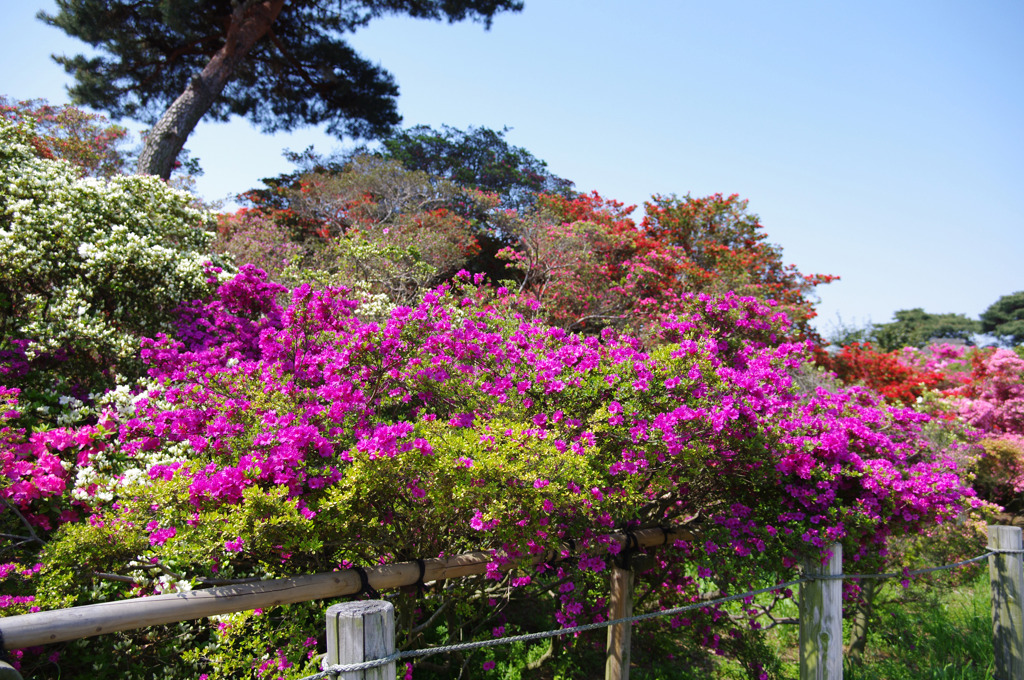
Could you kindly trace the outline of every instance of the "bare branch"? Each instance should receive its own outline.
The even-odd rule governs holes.
[[[16,506],[11,503],[8,499],[2,498],[4,505],[16,514],[18,518],[22,521],[30,536],[30,540],[44,545],[44,542],[37,534],[32,526],[25,516],[20,512]]]

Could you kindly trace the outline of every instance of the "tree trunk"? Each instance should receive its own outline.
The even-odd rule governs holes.
[[[879,586],[878,582],[873,580],[866,580],[862,586],[861,600],[857,605],[851,630],[850,643],[846,653],[853,664],[862,665],[871,621],[875,606],[875,600]]]
[[[231,16],[224,45],[211,59],[200,74],[193,77],[183,93],[172,103],[146,137],[138,162],[138,173],[156,175],[167,180],[188,136],[208,110],[230,80],[238,65],[253,47],[267,32],[282,10],[285,0],[248,0],[235,8]]]

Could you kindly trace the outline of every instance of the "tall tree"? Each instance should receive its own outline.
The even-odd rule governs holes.
[[[488,28],[496,12],[522,10],[522,0],[58,0],[57,14],[40,13],[38,17],[110,55],[93,58],[54,56],[77,81],[69,91],[74,102],[107,111],[116,118],[128,116],[153,124],[139,158],[138,172],[168,178],[175,160],[192,130],[205,114],[222,121],[233,115],[245,116],[265,131],[290,130],[301,125],[326,123],[331,134],[371,137],[386,133],[401,120],[394,102],[399,89],[388,72],[357,54],[341,37],[386,14],[407,14],[415,18],[483,21]]]
[[[1019,291],[1011,294],[1002,296],[980,315],[981,327],[982,332],[993,334],[1003,342],[1009,345],[1024,345],[1024,291]]]
[[[459,184],[499,195],[503,207],[521,209],[533,206],[540,192],[571,196],[573,182],[554,175],[548,171],[546,162],[535,157],[526,149],[509,144],[505,137],[508,127],[498,131],[483,127],[471,127],[464,131],[445,125],[440,131],[422,125],[397,132],[382,140],[381,156],[397,160],[408,169],[425,171]]]
[[[933,339],[944,340],[960,340],[971,345],[973,336],[981,327],[978,321],[969,318],[961,314],[952,313],[942,314],[931,314],[920,308],[907,310],[899,310],[894,313],[894,321],[874,326],[872,332],[875,341],[885,351],[894,351],[908,346],[923,347]]]
[[[838,279],[833,275],[799,273],[794,265],[783,264],[781,247],[766,242],[767,235],[756,214],[748,212],[748,202],[735,194],[728,196],[717,193],[706,197],[655,196],[645,204],[645,216],[640,226],[647,239],[658,247],[672,246],[679,251],[677,276],[684,290],[695,292],[720,292],[728,290],[762,299],[774,299],[804,331],[809,331],[807,321],[815,316],[813,294],[814,287]]]

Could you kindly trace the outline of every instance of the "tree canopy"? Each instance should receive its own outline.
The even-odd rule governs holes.
[[[735,194],[727,196],[718,193],[705,197],[655,196],[645,204],[645,215],[641,227],[648,241],[660,247],[671,247],[676,250],[677,276],[686,290],[697,292],[719,292],[730,290],[762,299],[775,299],[791,317],[802,325],[815,316],[812,299],[814,287],[836,280],[838,276],[823,274],[802,274],[795,266],[783,264],[781,247],[769,243],[759,216],[748,211],[748,202]]]
[[[722,293],[730,290],[773,302],[795,322],[794,333],[808,335],[808,320],[814,316],[813,288],[837,277],[804,274],[782,263],[780,246],[766,244],[762,225],[738,196],[696,198],[654,197],[639,227],[630,216],[635,208],[600,196],[573,193],[569,182],[546,173],[545,164],[526,151],[506,144],[502,133],[483,129],[435,131],[421,127],[383,141],[384,151],[324,158],[309,150],[291,156],[301,170],[264,181],[268,188],[251,191],[246,196],[273,224],[284,227],[303,248],[331,251],[344,240],[376,241],[376,246],[401,248],[401,261],[411,256],[416,268],[429,263],[440,279],[407,276],[408,267],[394,281],[403,281],[401,299],[425,282],[435,285],[461,268],[486,275],[492,282],[513,281],[521,301],[530,300],[527,315],[568,330],[596,333],[606,326],[644,327],[655,313],[674,314],[686,293]],[[281,252],[264,246],[271,232],[266,221],[247,216],[224,225],[222,247],[245,258],[263,250],[270,258],[257,255],[259,266],[280,275]],[[339,271],[335,264],[349,257],[335,253],[303,260],[302,277],[314,271]],[[446,244],[442,249],[427,248],[427,243]],[[408,303],[391,295],[391,304]],[[403,223],[415,231],[399,229]]]
[[[1019,291],[1014,293],[1002,296],[980,315],[981,327],[982,332],[993,334],[1002,341],[1009,344],[1018,345],[1024,344],[1024,291]]]
[[[899,310],[894,313],[894,321],[874,326],[872,332],[877,343],[884,351],[891,351],[910,346],[922,347],[933,339],[958,340],[971,344],[973,335],[980,330],[979,322],[960,314],[951,313],[943,314],[931,314],[920,308],[907,310]]]
[[[388,71],[360,56],[342,37],[381,16],[391,14],[454,22],[473,18],[488,26],[497,12],[522,10],[520,0],[173,0],[59,0],[56,14],[39,13],[40,18],[106,54],[91,58],[83,55],[54,57],[77,81],[69,90],[73,102],[109,112],[114,118],[130,117],[154,124],[139,158],[139,173],[168,177],[176,157],[198,121],[207,114],[221,121],[235,115],[244,116],[267,132],[324,123],[332,134],[369,138],[384,134],[401,121],[395,101],[399,89]]]
[[[399,161],[409,170],[424,171],[452,181],[460,185],[498,194],[504,207],[520,209],[532,205],[540,192],[568,195],[572,193],[573,182],[554,175],[548,171],[546,162],[537,158],[524,148],[511,145],[505,138],[508,128],[498,131],[483,127],[471,127],[465,131],[445,125],[439,131],[423,124],[406,130],[399,131],[382,140],[381,156]]]
[[[15,101],[5,96],[0,96],[0,117],[14,123],[31,121],[31,145],[39,157],[47,159],[63,159],[78,167],[85,175],[95,177],[108,177],[123,171],[127,161],[126,152],[121,148],[129,133],[124,127],[111,124],[102,116],[84,111],[69,105],[52,105],[43,99]]]

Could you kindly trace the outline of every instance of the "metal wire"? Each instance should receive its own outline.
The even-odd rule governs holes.
[[[976,557],[951,564],[902,572],[896,572],[873,574],[850,574],[828,575],[815,575],[814,580],[841,580],[845,579],[856,580],[873,579],[882,580],[896,578],[906,578],[941,571],[953,569],[986,559],[992,555],[1010,553],[1017,554],[1024,553],[1024,551],[996,549]]]
[[[547,631],[474,642],[399,652],[374,660],[353,664],[325,666],[323,671],[299,680],[319,680],[345,673],[379,667],[404,659],[417,658],[458,651],[466,651],[521,642],[528,642],[618,625],[668,616],[672,616],[705,607],[713,606],[787,588],[812,581],[829,580],[889,579],[902,578],[958,568],[1000,554],[1024,554],[1024,550],[988,549],[988,552],[973,558],[949,564],[904,572],[869,574],[810,575],[773,586],[674,608],[612,620]]]

